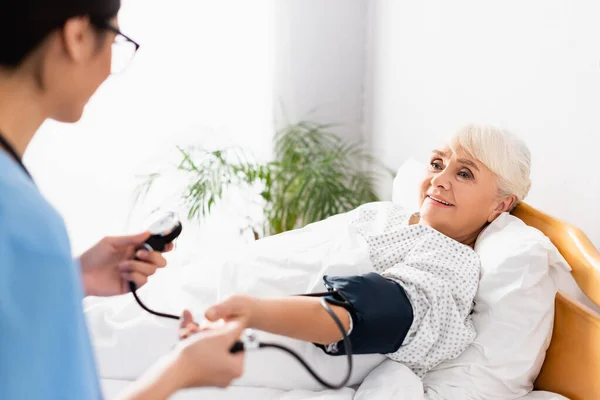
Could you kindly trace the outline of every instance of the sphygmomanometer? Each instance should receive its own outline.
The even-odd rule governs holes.
[[[343,347],[337,346],[336,355],[346,355],[348,360],[348,369],[345,379],[339,384],[332,384],[325,381],[294,351],[279,344],[259,342],[251,330],[246,330],[243,336],[229,350],[235,352],[259,348],[276,348],[287,352],[297,359],[318,382],[327,388],[338,389],[346,386],[350,379],[353,365],[352,360],[353,351],[357,354],[382,353],[382,354],[394,352],[400,346],[413,319],[412,310],[404,292],[397,284],[384,278],[377,274],[373,273],[361,276],[347,277],[324,277],[328,292],[307,294],[302,296],[321,297],[320,303],[333,320],[341,332]],[[149,251],[164,251],[165,247],[182,233],[182,225],[175,213],[166,213],[152,223],[149,228],[151,235],[141,247]],[[352,333],[348,335],[339,319],[329,305],[342,306],[351,313],[353,324]],[[130,281],[129,286],[135,299],[144,310],[156,316],[177,320],[180,318],[172,314],[157,312],[147,307],[136,294],[136,284]],[[0,134],[0,143],[13,157],[27,175],[31,176],[12,146]]]
[[[338,277],[324,276],[324,282],[327,292],[303,294],[298,296],[320,297],[320,304],[331,317],[340,331],[342,339],[337,345],[334,355],[346,355],[348,362],[348,369],[345,378],[338,384],[333,384],[322,379],[295,351],[279,344],[260,342],[251,329],[247,329],[239,340],[230,349],[231,353],[262,348],[275,348],[286,352],[298,360],[319,383],[327,388],[338,389],[346,386],[351,378],[353,363],[353,354],[385,354],[395,352],[401,345],[413,320],[412,308],[406,295],[398,284],[375,273],[369,273],[361,276]],[[150,227],[151,237],[140,247],[152,251],[163,251],[167,245],[177,238],[182,233],[182,225],[175,213],[167,213],[156,220]],[[348,335],[342,323],[329,305],[342,307],[350,313],[353,323],[352,332]],[[138,304],[146,311],[157,316],[176,320],[180,320],[179,316],[155,311],[147,307],[138,297],[135,284],[130,281],[130,288]],[[326,346],[317,345],[329,353]]]

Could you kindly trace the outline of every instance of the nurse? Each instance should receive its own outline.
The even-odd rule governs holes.
[[[161,253],[135,251],[149,236],[148,231],[137,235],[105,238],[75,261],[71,257],[71,248],[63,220],[39,192],[21,159],[37,129],[48,118],[64,122],[78,122],[88,100],[109,74],[122,69],[138,48],[136,43],[120,32],[116,16],[120,7],[120,0],[1,0],[0,5],[0,400],[19,399],[102,399],[92,348],[81,304],[84,295],[108,296],[126,294],[129,280],[141,287],[155,270],[167,264]],[[202,335],[163,358],[123,395],[123,399],[165,399],[179,389],[198,386],[225,386],[242,373],[243,354],[229,354],[229,349],[240,336],[241,326],[230,324],[218,330]],[[111,57],[118,50],[121,57]]]

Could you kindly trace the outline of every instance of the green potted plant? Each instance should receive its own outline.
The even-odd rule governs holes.
[[[201,220],[209,215],[213,207],[218,203],[229,188],[242,185],[248,185],[261,188],[258,195],[264,204],[263,231],[265,235],[277,234],[300,227],[355,208],[364,203],[378,201],[375,186],[382,173],[392,175],[391,171],[381,165],[358,143],[348,143],[330,132],[331,126],[309,122],[300,122],[285,127],[274,136],[274,161],[263,163],[254,162],[241,148],[231,148],[209,151],[196,147],[178,148],[181,158],[176,170],[187,175],[186,182],[181,198],[189,220]],[[162,174],[155,173],[145,176],[144,182],[138,187],[138,200],[142,200]],[[253,230],[255,238],[261,236],[255,226]]]

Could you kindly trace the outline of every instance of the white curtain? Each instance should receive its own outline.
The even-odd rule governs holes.
[[[263,160],[270,155],[273,132],[273,0],[169,0],[125,0],[120,15],[121,31],[140,43],[141,47],[131,66],[121,75],[110,77],[91,100],[80,122],[71,126],[48,121],[38,133],[25,156],[25,163],[29,166],[40,189],[65,218],[75,253],[80,253],[105,235],[128,233],[142,229],[147,210],[143,205],[133,210],[133,192],[139,181],[135,175],[153,172],[170,160],[175,161],[175,146],[197,145],[213,148],[238,144]],[[227,209],[220,212],[230,218],[213,218],[201,230],[188,223],[178,251],[190,254],[201,249],[220,251],[240,236],[240,220],[244,204],[241,196],[229,196]],[[169,206],[181,182],[172,181],[154,195],[155,200],[163,195],[162,204]]]

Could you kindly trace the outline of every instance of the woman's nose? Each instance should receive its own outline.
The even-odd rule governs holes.
[[[441,188],[445,190],[450,190],[451,186],[450,180],[450,176],[446,168],[444,170],[434,175],[432,179],[431,180],[431,185],[437,187]]]

